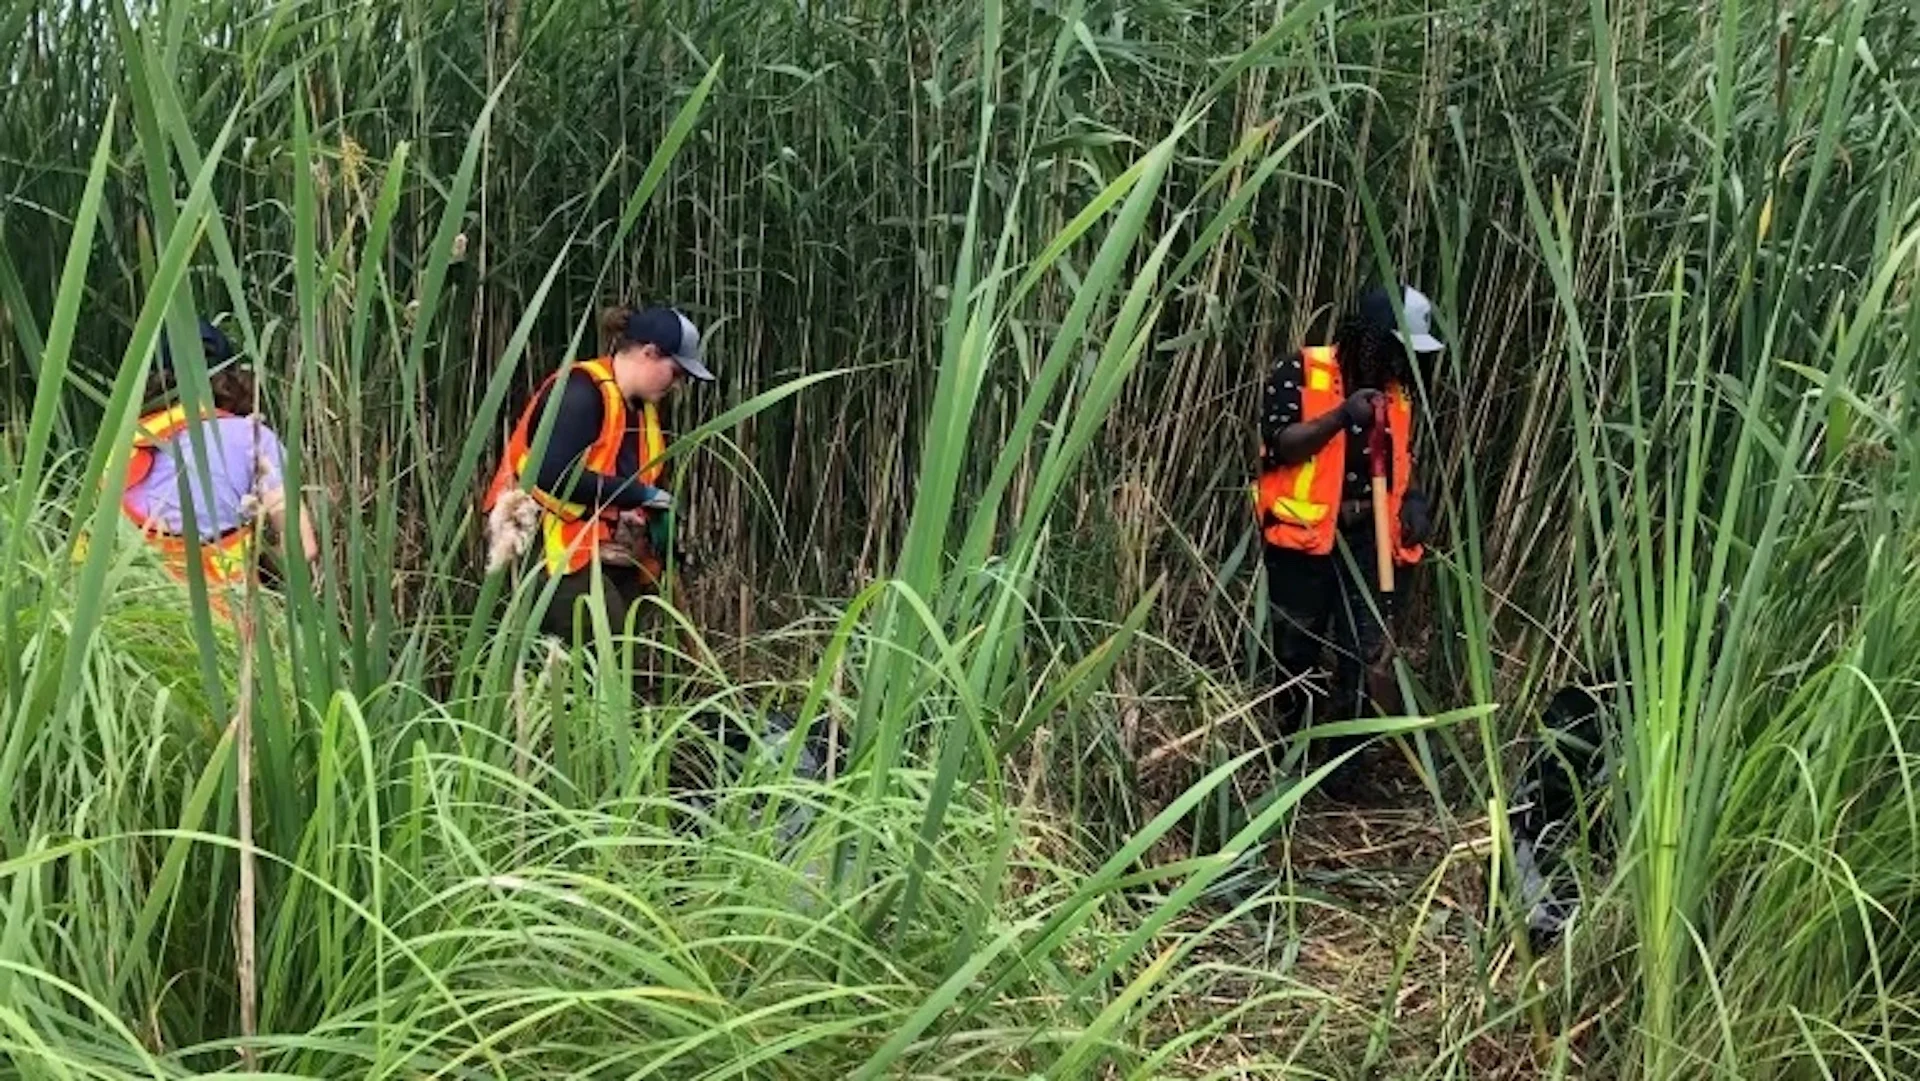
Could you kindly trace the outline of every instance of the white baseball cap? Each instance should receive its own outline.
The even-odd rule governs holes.
[[[699,329],[678,309],[654,307],[633,312],[627,319],[624,337],[633,342],[654,345],[692,378],[704,382],[712,382],[715,378],[704,362],[704,354]]]
[[[1428,297],[1409,285],[1403,288],[1401,307],[1404,313],[1406,330],[1402,331],[1386,290],[1378,288],[1371,289],[1361,297],[1357,312],[1363,321],[1379,329],[1388,330],[1417,353],[1430,353],[1442,351],[1445,344],[1432,334],[1432,304]]]

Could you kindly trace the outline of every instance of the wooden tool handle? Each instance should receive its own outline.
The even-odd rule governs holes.
[[[1381,594],[1391,594],[1395,590],[1393,553],[1390,525],[1387,479],[1377,472],[1371,477],[1371,491],[1378,586]]]
[[[1369,440],[1369,451],[1378,590],[1384,595],[1394,593],[1393,535],[1388,487],[1388,459],[1391,452],[1388,425],[1389,421],[1387,399],[1384,395],[1376,395],[1373,401],[1374,421]]]

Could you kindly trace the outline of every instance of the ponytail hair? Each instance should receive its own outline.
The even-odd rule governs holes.
[[[636,311],[631,305],[621,304],[602,309],[598,324],[605,354],[610,355],[617,352],[630,342],[627,331],[629,321]]]

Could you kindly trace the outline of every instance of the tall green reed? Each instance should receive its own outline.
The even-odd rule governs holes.
[[[268,90],[289,96],[270,160],[292,176],[284,277],[293,294],[290,325],[273,338],[269,306],[241,270],[247,213],[217,214],[212,201],[241,107],[203,149],[176,89],[188,19],[177,6],[162,20],[119,19],[116,29],[159,256],[141,269],[144,298],[85,471],[63,491],[90,538],[72,584],[45,590],[9,700],[24,723],[38,703],[59,700],[65,725],[94,727],[73,761],[117,759],[134,728],[113,697],[156,687],[154,722],[202,729],[163,744],[165,803],[126,803],[111,777],[80,771],[44,805],[10,804],[6,876],[26,899],[56,883],[124,882],[104,867],[161,860],[145,898],[41,910],[18,924],[10,1003],[41,1019],[21,1032],[35,1073],[78,1062],[187,1072],[239,1051],[296,1072],[363,1067],[380,1074],[425,1061],[506,1073],[507,1051],[557,1068],[577,1053],[540,1035],[553,1021],[619,1014],[595,1062],[630,1061],[644,1073],[684,1061],[747,1069],[787,1014],[842,1001],[860,1011],[776,1038],[873,1075],[976,1039],[968,1017],[1008,1033],[979,1050],[1012,1068],[1060,1055],[1063,1071],[1131,1055],[1132,1007],[1161,992],[1167,965],[1148,968],[1110,1005],[1098,990],[1225,870],[1237,853],[1203,864],[1056,1014],[992,1021],[1051,956],[1114,917],[1113,883],[1233,770],[1216,771],[1087,879],[1001,929],[1002,881],[1037,869],[1000,789],[970,786],[1053,710],[1079,710],[1145,616],[1146,605],[1057,686],[1019,678],[1020,642],[1057,653],[1019,628],[1050,502],[1148,341],[1155,298],[1173,285],[1156,272],[1182,234],[1170,229],[1121,296],[1122,267],[1173,160],[1178,132],[1099,196],[1024,273],[1022,293],[1127,197],[1094,265],[1096,287],[1046,364],[1057,381],[1082,335],[1110,333],[1098,363],[1053,406],[1081,412],[1049,445],[1038,474],[1043,494],[1025,504],[1013,578],[943,590],[944,522],[968,473],[959,445],[934,444],[922,480],[945,488],[895,594],[936,599],[912,632],[887,614],[841,639],[864,657],[894,658],[936,640],[942,663],[897,686],[874,661],[844,708],[879,711],[895,731],[896,752],[835,795],[782,783],[774,795],[836,810],[818,836],[862,851],[859,886],[820,894],[788,935],[760,928],[788,892],[820,890],[754,853],[772,879],[718,888],[703,876],[768,843],[765,831],[684,843],[675,827],[723,825],[729,816],[694,814],[654,786],[685,722],[675,711],[634,710],[613,628],[598,627],[598,648],[546,664],[522,630],[531,583],[520,584],[497,642],[449,615],[473,593],[457,579],[467,484],[488,424],[470,424],[449,481],[416,404],[437,397],[428,355],[449,350],[441,304],[499,86],[492,88],[449,180],[397,147],[388,169],[414,168],[445,197],[408,303],[395,303],[386,240],[406,181],[386,180],[375,204],[332,217],[315,64]],[[136,400],[163,324],[178,333],[209,306],[185,273],[202,242],[250,354],[262,360],[286,343],[274,410],[290,430],[289,483],[327,494],[374,476],[428,497],[405,509],[389,495],[361,527],[318,499],[324,536],[371,538],[369,549],[334,555],[319,590],[294,570],[285,603],[249,613],[271,630],[259,707],[264,830],[234,838],[233,743],[224,735],[227,650],[200,580],[188,582],[197,649],[111,676],[95,670],[124,646],[102,636],[153,574],[113,507]],[[622,900],[544,926],[608,949],[628,903],[700,913],[703,894],[741,922],[649,943],[675,962],[637,965],[647,984],[590,990],[576,981],[625,969],[645,953],[514,970],[504,999],[491,952],[542,924],[524,905],[542,875],[560,876],[555,899],[575,905],[602,888]],[[225,869],[241,858],[262,865],[260,1034],[236,1033],[225,1021],[252,1008],[216,928],[236,912]],[[342,432],[327,418],[335,386],[374,386],[373,348],[396,361],[396,421]],[[843,991],[777,989],[758,1005],[737,946],[753,938]],[[720,70],[711,66],[626,205],[620,231],[637,222]],[[9,726],[8,780],[48,788],[57,745],[32,722]],[[1004,358],[988,341],[955,342],[938,367],[955,395]],[[28,470],[10,478],[36,510],[60,383],[47,378]],[[933,703],[988,701],[994,725],[960,737],[920,732]],[[973,294],[966,262],[952,295],[977,335],[1014,311]],[[168,696],[190,657],[208,716],[179,715]],[[592,855],[608,826],[616,845],[669,858],[629,870]],[[818,376],[758,394],[713,422],[714,429],[818,383]],[[97,972],[59,944],[74,928],[118,974]],[[89,235],[81,230],[62,314],[81,297]],[[1200,233],[1203,251],[1252,200],[1245,190]],[[744,689],[707,670],[704,689],[745,713]],[[996,266],[1018,266],[1021,234],[1009,224],[996,245]],[[531,312],[495,372],[508,371],[531,336]],[[1303,789],[1295,789],[1246,833],[1270,831]],[[39,997],[49,987],[90,1008],[64,1015]],[[174,161],[194,177],[186,202],[173,209]],[[59,374],[71,351],[58,336],[39,370]],[[372,463],[334,452],[377,432]],[[64,665],[39,657],[54,627],[63,631]],[[83,212],[97,219],[106,141]],[[567,766],[564,775],[531,768],[542,746]],[[861,941],[886,921],[886,961]],[[204,380],[188,379],[188,409],[208,400]],[[900,1011],[872,1009],[875,996],[898,994]],[[485,398],[491,412],[505,397],[496,374]],[[144,1018],[139,1032],[108,1020],[118,1014]],[[1056,33],[1056,53],[1075,39],[1069,22]],[[984,609],[995,633],[966,629]],[[612,1030],[640,1037],[614,1053]],[[443,678],[460,643],[460,678]],[[975,203],[972,236],[990,214]],[[60,564],[40,551],[39,575]]]

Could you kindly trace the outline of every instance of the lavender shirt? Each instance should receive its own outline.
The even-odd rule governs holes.
[[[206,492],[192,436],[185,429],[178,433],[153,456],[151,469],[141,483],[128,489],[126,502],[172,533],[184,531],[180,502],[180,474],[185,471],[192,496],[195,520],[203,539],[212,539],[245,523],[243,500],[250,491],[263,498],[283,490],[283,447],[277,435],[262,422],[242,417],[221,417],[202,421],[200,428],[211,480],[211,492]]]

